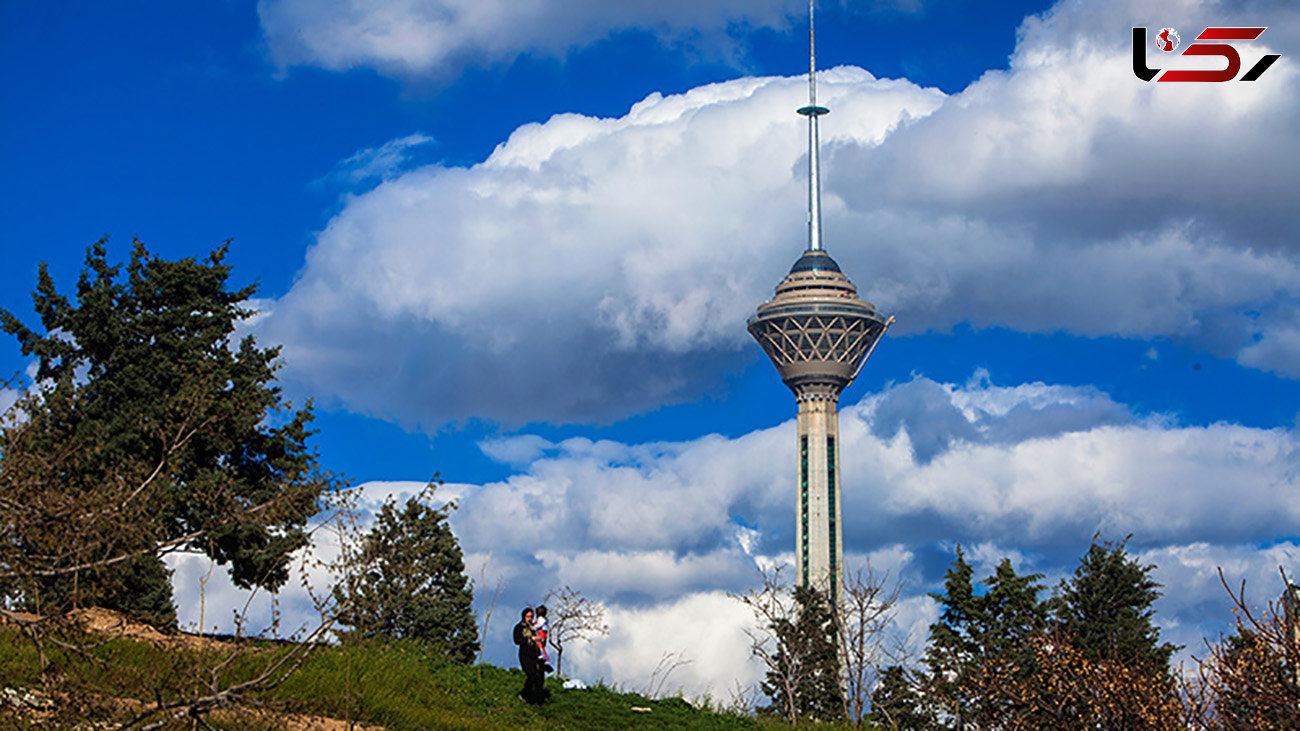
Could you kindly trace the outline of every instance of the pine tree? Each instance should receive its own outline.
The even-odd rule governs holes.
[[[341,622],[351,627],[352,633],[359,637],[405,639],[441,648],[450,660],[466,664],[472,661],[479,647],[478,631],[472,609],[472,590],[466,576],[461,548],[447,521],[452,503],[434,510],[417,496],[408,500],[400,510],[392,501],[384,504],[363,544],[360,555],[361,570],[357,580],[336,590],[342,607]]]
[[[990,679],[1009,673],[1018,678],[1033,672],[1032,636],[1044,626],[1046,608],[1037,598],[1042,589],[1039,574],[1018,575],[1008,559],[1003,559],[993,574],[984,581],[985,591],[977,592],[972,582],[973,570],[959,547],[956,558],[947,573],[943,592],[930,595],[944,607],[939,621],[932,625],[926,661],[929,671],[926,681],[928,698],[957,728],[998,726],[1011,710],[990,686]]]
[[[145,554],[124,562],[109,576],[105,577],[100,588],[100,595],[94,598],[94,604],[120,611],[158,627],[174,627],[176,623],[176,609],[172,597],[171,572],[157,555]]]
[[[779,618],[771,628],[776,638],[777,650],[774,666],[770,668],[760,689],[774,701],[768,712],[793,720],[829,721],[843,719],[844,701],[840,680],[840,665],[837,649],[834,617],[828,601],[821,592],[805,587],[797,587],[794,592],[795,611],[792,618]]]
[[[1153,624],[1154,603],[1160,596],[1160,585],[1150,577],[1155,565],[1143,565],[1126,552],[1127,538],[1117,544],[1110,542],[1098,543],[1095,537],[1071,579],[1061,581],[1059,596],[1053,603],[1057,622],[1085,655],[1093,659],[1107,658],[1140,665],[1157,677],[1167,675],[1171,656],[1178,647],[1160,641],[1160,630]]]
[[[939,621],[932,625],[925,672],[911,686],[898,682],[904,679],[901,669],[881,701],[895,718],[932,720],[931,727],[1031,729],[1179,728],[1181,708],[1167,663],[1174,647],[1161,642],[1151,619],[1158,586],[1149,576],[1154,567],[1140,565],[1125,553],[1123,545],[1093,544],[1074,575],[1050,601],[1040,601],[1040,575],[1018,575],[1006,558],[979,587],[960,549],[945,578],[944,592],[931,595],[944,607]]]
[[[224,246],[203,260],[154,258],[138,240],[125,267],[109,263],[104,240],[90,247],[73,297],[60,293],[43,264],[32,297],[41,328],[31,329],[11,313],[0,309],[0,329],[16,338],[23,354],[36,360],[35,384],[0,428],[0,484],[6,540],[0,543],[0,592],[44,614],[97,603],[169,622],[173,615],[167,571],[157,556],[167,550],[197,550],[226,565],[236,586],[276,589],[287,579],[289,555],[307,542],[303,527],[318,508],[317,499],[340,482],[319,470],[315,455],[307,445],[311,410],[291,411],[274,384],[278,348],[259,348],[250,335],[235,341],[236,325],[253,313],[244,305],[256,288],[229,289]]]
[[[926,700],[908,679],[906,670],[902,666],[895,665],[885,668],[871,696],[872,711],[867,718],[876,726],[893,731],[928,731],[939,725],[927,707]]]

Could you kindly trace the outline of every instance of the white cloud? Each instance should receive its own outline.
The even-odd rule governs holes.
[[[1300,360],[1297,356],[1300,351],[1300,306],[1271,317],[1266,327],[1261,327],[1253,342],[1242,349],[1239,359],[1243,364],[1263,370],[1270,371],[1289,378],[1300,378]]]
[[[727,701],[735,688],[748,692],[762,677],[762,668],[749,659],[749,642],[745,630],[753,627],[754,621],[749,609],[736,600],[721,592],[698,592],[648,608],[614,609],[608,615],[610,634],[587,643],[575,645],[572,652],[573,674],[586,679],[604,679],[630,691],[678,694],[691,699],[708,693],[716,701]]]
[[[1228,591],[1240,592],[1244,584],[1248,605],[1254,609],[1281,597],[1283,586],[1279,568],[1285,569],[1292,580],[1300,563],[1300,542],[1289,540],[1262,547],[1251,545],[1198,542],[1153,548],[1140,553],[1137,557],[1142,563],[1155,565],[1154,577],[1164,586],[1162,606],[1175,614],[1196,612],[1208,607],[1214,616],[1210,623],[1215,631],[1230,629],[1232,621]],[[1180,642],[1191,646],[1196,637],[1186,636]],[[1220,582],[1218,571],[1221,567],[1228,589]],[[1203,631],[1211,632],[1208,625]]]
[[[743,586],[753,578],[754,561],[741,551],[716,550],[708,554],[679,556],[670,550],[640,551],[585,551],[567,552],[542,549],[535,552],[536,558],[561,581],[599,592],[603,596],[627,599],[649,598],[658,601],[720,586],[735,587]]]
[[[320,236],[296,285],[261,326],[264,338],[285,343],[286,375],[308,381],[315,393],[336,393],[353,407],[419,424],[478,415],[507,421],[604,419],[695,395],[745,358],[743,321],[798,251],[802,223],[797,162],[803,151],[795,108],[805,87],[800,79],[768,78],[716,84],[667,98],[652,95],[618,120],[565,115],[518,129],[488,160],[469,169],[426,167],[401,175],[350,201]],[[854,117],[850,132],[867,139],[880,137],[906,115],[920,116],[939,103],[940,93],[903,82],[876,82],[859,69],[828,71],[822,86],[827,101],[863,92],[880,102],[871,114]]]
[[[451,420],[480,417],[509,423],[603,421],[701,395],[758,356],[743,325],[804,245],[804,135],[793,109],[803,103],[804,81],[794,78],[741,78],[666,97],[653,93],[617,119],[565,114],[517,129],[485,162],[466,168],[422,167],[396,175],[349,201],[319,237],[296,284],[258,327],[264,338],[286,344],[287,375],[360,411],[432,428]],[[1025,331],[1172,339],[1292,377],[1300,352],[1295,323],[1300,315],[1300,254],[1290,233],[1300,227],[1293,201],[1300,193],[1300,93],[1294,66],[1283,61],[1254,84],[1147,84],[1129,71],[1128,23],[1164,7],[1070,2],[1025,23],[1009,70],[990,72],[955,96],[846,67],[823,72],[819,90],[834,114],[824,119],[827,245],[869,300],[897,316],[896,336],[970,323]],[[1238,10],[1188,0],[1169,21],[1234,24]],[[1269,43],[1279,43],[1300,28],[1300,10],[1270,6]]]
[[[536,435],[527,434],[508,437],[488,439],[479,444],[480,450],[489,457],[504,464],[515,465],[524,465],[536,460],[546,451],[555,448],[554,444]]]
[[[928,513],[955,523],[975,521],[968,530],[991,537],[1011,530],[1031,541],[1046,540],[1064,530],[1075,535],[1098,529],[1108,534],[1135,531],[1146,539],[1164,541],[1213,536],[1232,539],[1286,535],[1300,517],[1296,468],[1300,463],[1300,449],[1292,433],[1219,424],[1206,427],[1170,429],[1137,425],[1107,426],[1050,439],[1029,439],[1012,446],[960,445],[923,466],[881,476],[891,484],[877,489],[894,514]],[[859,472],[846,459],[845,471]]]
[[[392,178],[408,164],[412,150],[428,145],[434,141],[431,137],[421,133],[412,134],[386,142],[378,147],[364,148],[337,164],[332,172],[322,180],[332,180],[353,185]]]
[[[281,66],[312,65],[334,70],[367,67],[397,76],[449,76],[465,66],[481,66],[508,63],[525,52],[560,57],[573,48],[587,45],[620,31],[635,29],[650,31],[667,41],[679,41],[707,34],[724,37],[730,25],[782,27],[803,8],[799,0],[706,0],[684,1],[624,0],[617,2],[587,0],[260,0],[257,13],[272,57]]]

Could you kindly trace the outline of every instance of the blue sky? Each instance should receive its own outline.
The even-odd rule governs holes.
[[[441,471],[463,503],[456,522],[474,569],[487,559],[517,604],[565,581],[603,600],[623,622],[679,624],[684,612],[736,618],[722,594],[745,588],[754,564],[781,562],[792,540],[793,400],[743,328],[804,245],[803,132],[797,115],[806,67],[806,6],[796,0],[661,3],[264,0],[199,4],[6,4],[0,8],[0,134],[6,267],[0,268],[0,306],[25,316],[39,261],[70,289],[87,244],[108,233],[120,257],[136,235],[165,257],[199,256],[229,238],[236,283],[259,282],[259,340],[285,344],[283,383],[294,400],[316,399],[322,460],[381,499]],[[986,563],[1011,554],[1023,568],[1060,577],[1097,531],[1130,544],[1188,594],[1161,607],[1184,644],[1227,620],[1209,577],[1218,564],[1262,582],[1297,554],[1300,380],[1300,251],[1296,244],[1300,105],[1294,59],[1300,16],[1288,2],[823,2],[818,11],[826,198],[826,245],[867,299],[899,320],[844,398],[847,551],[908,579],[900,626],[925,626],[930,589],[959,541]],[[1241,51],[1248,64],[1268,47],[1283,59],[1252,85],[1140,83],[1129,70],[1131,26],[1177,27],[1186,45],[1206,25],[1269,25],[1264,37]],[[633,685],[659,658],[618,628],[576,666]],[[737,648],[720,646],[696,659],[681,683],[711,688]],[[513,515],[539,529],[513,540],[492,516]],[[26,367],[15,347],[1,347],[0,371]],[[1184,63],[1149,49],[1152,65]]]

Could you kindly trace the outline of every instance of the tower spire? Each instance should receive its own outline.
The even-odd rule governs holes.
[[[829,113],[829,109],[816,105],[816,80],[814,8],[815,0],[809,0],[809,46],[810,50],[809,75],[809,104],[796,112],[809,118],[809,180],[808,203],[809,237],[808,250],[822,250],[819,163],[819,142],[818,119],[820,115]]]

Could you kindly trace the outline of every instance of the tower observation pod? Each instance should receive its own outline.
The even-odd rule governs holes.
[[[797,403],[796,584],[824,592],[833,604],[838,604],[843,572],[842,510],[837,407],[840,394],[852,382],[892,321],[857,295],[857,289],[821,245],[818,139],[818,118],[830,110],[816,105],[812,5],[810,0],[810,41],[809,104],[797,111],[809,120],[809,245],[776,288],[774,298],[759,306],[746,327],[772,361],[786,385],[793,391]]]

